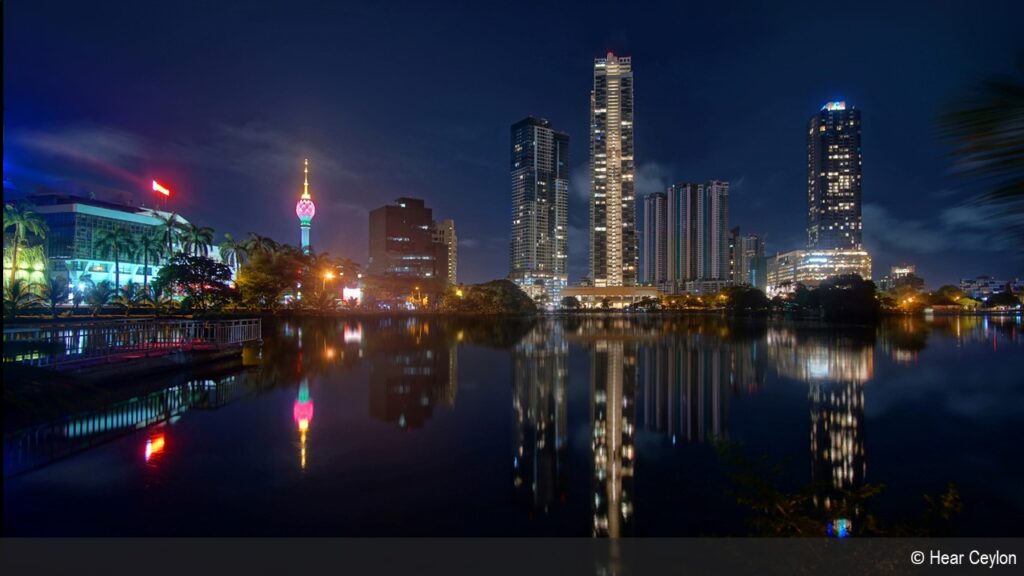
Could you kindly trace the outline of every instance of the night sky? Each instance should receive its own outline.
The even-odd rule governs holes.
[[[509,125],[529,114],[546,118],[571,137],[570,269],[572,282],[587,274],[587,136],[593,59],[609,52],[632,56],[635,79],[638,194],[656,191],[675,181],[730,180],[730,224],[767,236],[769,253],[799,248],[805,244],[807,120],[828,100],[845,100],[863,110],[864,236],[879,278],[893,262],[914,262],[930,287],[981,274],[1024,277],[1024,265],[1006,240],[992,234],[1000,225],[961,203],[966,184],[951,173],[948,147],[937,139],[936,117],[989,76],[1012,73],[1023,49],[1024,2],[953,1],[889,2],[774,2],[556,3],[323,2],[189,2],[7,0],[4,4],[4,177],[23,191],[72,181],[136,191],[137,202],[150,202],[149,180],[156,177],[178,191],[171,205],[192,221],[238,235],[253,231],[298,245],[299,231],[294,206],[302,186],[302,158],[311,158],[311,191],[318,210],[312,229],[313,248],[366,262],[368,211],[401,196],[424,197],[437,218],[454,218],[459,236],[459,280],[477,282],[507,275],[510,201]]]

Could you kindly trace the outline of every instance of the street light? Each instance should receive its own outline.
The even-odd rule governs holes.
[[[332,272],[328,271],[323,274],[322,292],[323,291],[325,291],[326,287],[326,282],[334,278],[334,274]]]

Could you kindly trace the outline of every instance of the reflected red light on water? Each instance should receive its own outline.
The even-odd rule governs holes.
[[[165,436],[161,434],[147,439],[144,455],[145,457],[145,461],[149,462],[153,456],[162,453],[165,447]]]

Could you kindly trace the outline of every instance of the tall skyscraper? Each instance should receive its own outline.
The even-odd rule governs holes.
[[[308,159],[306,159],[304,165],[304,187],[302,195],[296,205],[295,211],[300,221],[300,238],[302,251],[308,254],[310,249],[310,239],[309,235],[311,226],[311,222],[315,214],[315,206],[309,193],[308,170]]]
[[[860,250],[862,245],[861,192],[861,112],[841,101],[827,103],[808,123],[808,249],[849,249]]]
[[[448,283],[452,285],[457,284],[457,239],[454,222],[452,219],[438,221],[433,223],[433,241],[440,246],[440,258],[438,262],[438,274],[443,274],[446,278]]]
[[[667,227],[668,223],[667,198],[666,193],[658,192],[644,196],[643,205],[643,220],[641,262],[641,283],[659,285],[667,281],[667,254],[668,244]]]
[[[594,286],[631,286],[637,283],[638,269],[634,187],[634,116],[633,77],[630,57],[618,57],[609,51],[606,58],[595,59],[593,88],[591,94],[590,164],[591,188],[590,227],[590,273]]]
[[[705,184],[682,183],[670,187],[668,191],[668,222],[667,226],[668,244],[667,255],[668,259],[667,278],[677,289],[698,292],[709,290],[713,291],[730,282],[729,250],[728,199],[729,183],[722,181],[711,181]]]
[[[567,214],[569,179],[569,139],[567,134],[554,130],[546,119],[527,117],[511,126],[512,230],[510,253],[510,278],[533,297],[547,296],[550,302],[558,303],[561,289],[567,284],[568,276]]]

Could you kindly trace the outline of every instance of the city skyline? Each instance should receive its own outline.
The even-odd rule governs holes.
[[[389,72],[407,66],[402,48],[425,39],[417,32],[369,65],[359,62],[361,31],[344,28],[338,39],[365,82],[356,87],[323,79],[324,57],[297,38],[293,44],[239,40],[227,51],[212,51],[208,62],[190,65],[204,85],[178,73],[185,55],[213,40],[196,24],[162,13],[176,31],[158,46],[141,45],[136,55],[122,53],[123,23],[139,9],[114,5],[76,16],[81,7],[60,6],[66,17],[40,27],[55,5],[42,3],[6,7],[24,26],[5,28],[5,177],[25,191],[66,178],[137,191],[136,200],[152,201],[143,191],[151,176],[166,178],[176,194],[170,205],[201,224],[242,236],[251,229],[284,241],[294,237],[294,195],[296,162],[307,155],[318,171],[317,221],[341,224],[319,227],[312,247],[366,262],[366,214],[384,198],[419,196],[459,223],[462,279],[474,282],[503,277],[509,240],[496,232],[507,217],[506,135],[508,123],[529,114],[546,117],[580,143],[588,121],[585,100],[591,62],[608,50],[635,58],[642,80],[638,94],[636,195],[657,192],[670,182],[712,176],[732,182],[731,222],[765,239],[768,255],[801,246],[804,226],[800,205],[806,203],[805,131],[807,117],[824,102],[846,100],[865,110],[864,243],[881,271],[900,261],[914,261],[931,287],[982,274],[1018,277],[1020,265],[1005,258],[1006,245],[991,239],[989,224],[976,225],[976,209],[959,206],[962,184],[946,175],[951,166],[934,134],[934,117],[984,78],[1013,70],[1014,42],[998,32],[1012,20],[945,6],[922,12],[900,5],[891,18],[917,25],[877,30],[873,46],[837,47],[828,54],[803,54],[798,31],[840,9],[828,8],[816,15],[799,6],[759,14],[759,7],[728,21],[737,41],[711,50],[676,47],[652,34],[629,33],[662,23],[634,14],[620,24],[593,14],[527,49],[530,71],[515,69],[497,97],[477,99],[465,82],[406,101]],[[569,204],[570,282],[586,276],[587,160],[579,153],[573,161]],[[471,67],[485,85],[500,76],[482,63],[515,58],[502,38],[501,10],[485,27],[497,43],[439,76],[440,84]],[[299,105],[288,103],[264,75],[243,67],[221,77],[212,73],[247,49]],[[125,79],[122,64],[139,68],[156,57],[170,64],[140,87]],[[989,30],[990,43],[964,46],[950,30],[953,24]],[[316,36],[333,14],[309,7],[296,15]],[[462,51],[481,32],[472,32],[439,49],[446,58]],[[369,8],[353,17],[379,36],[383,20]],[[723,17],[681,7],[678,13],[712,26]],[[482,14],[461,15],[443,10],[441,30]],[[209,22],[237,21],[231,9],[210,9]],[[407,31],[421,19],[412,9],[393,28]],[[267,37],[267,23],[247,22],[252,37]],[[90,30],[90,50],[75,51],[84,30]],[[111,94],[124,94],[124,105],[109,106]],[[1009,1],[993,14],[1022,10]],[[388,106],[373,105],[384,92],[393,98]],[[878,12],[866,10],[850,19],[869,19]],[[756,90],[756,105],[749,105],[750,87]],[[773,56],[757,52],[770,42]],[[261,59],[270,47],[281,53]]]

